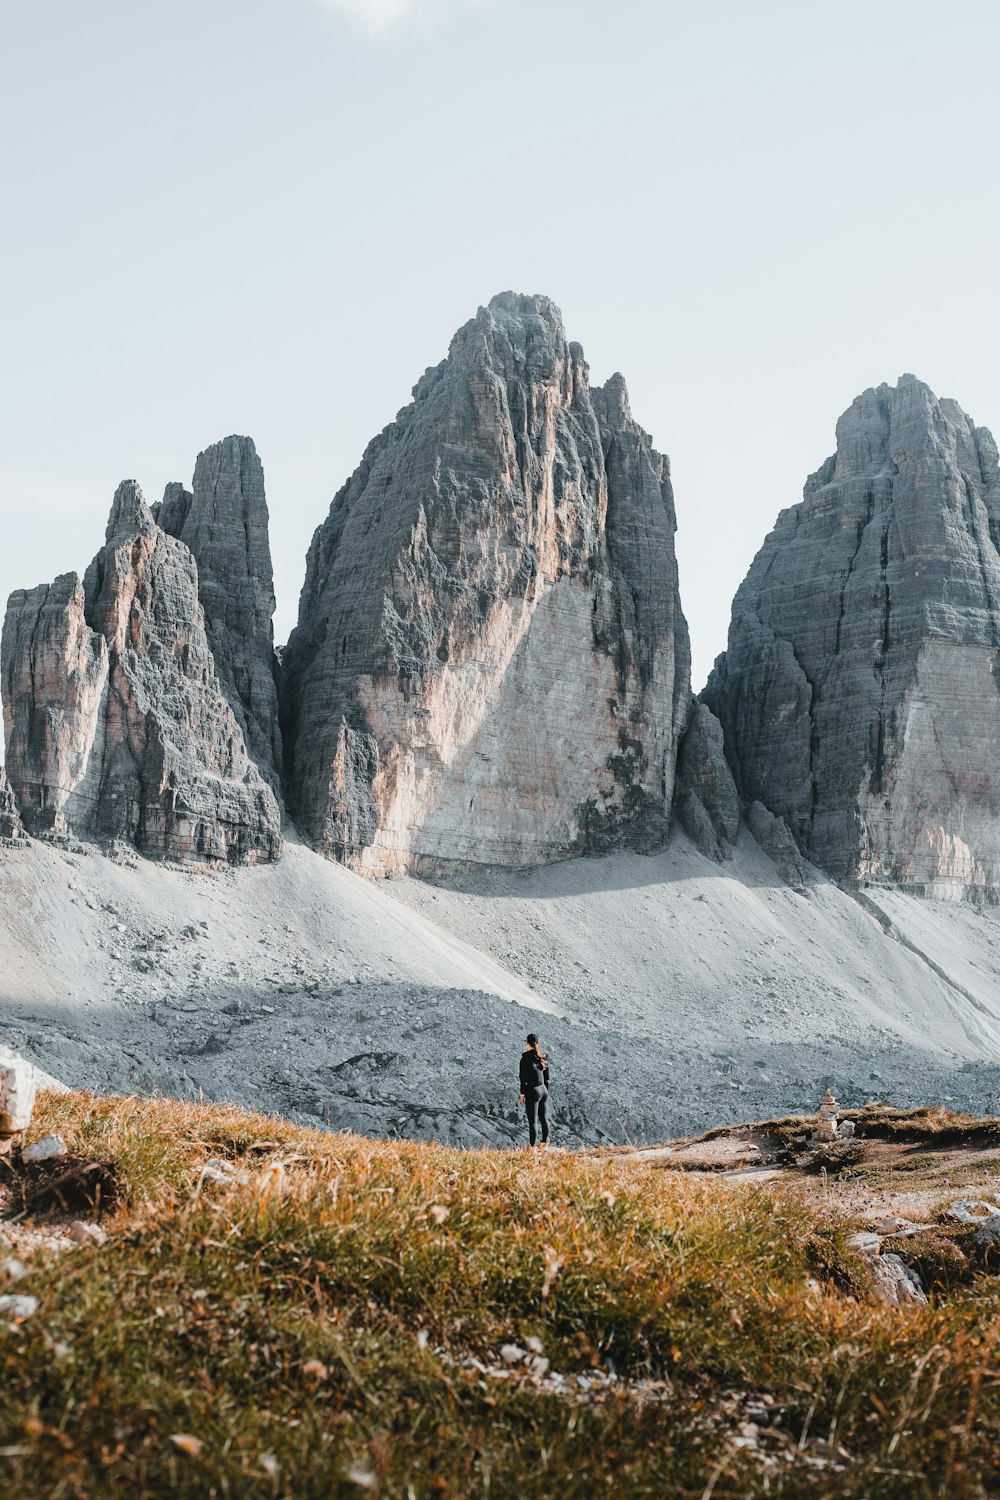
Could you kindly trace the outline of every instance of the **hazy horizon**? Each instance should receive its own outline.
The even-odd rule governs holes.
[[[987,426],[1000,427],[1000,377],[993,354],[1000,215],[991,185],[998,138],[992,65],[1000,14],[979,0],[942,13],[928,4],[844,5],[822,18],[784,0],[754,9],[624,0],[612,11],[592,0],[178,0],[139,8],[107,0],[88,10],[56,0],[8,14],[0,150],[9,222],[0,250],[5,354],[0,409],[0,596],[85,567],[99,546],[116,483],[135,477],[153,502],[171,479],[190,483],[197,451],[233,431],[253,436],[265,468],[278,598],[276,640],[293,627],[309,538],[364,450],[478,307],[504,288],[552,296],[599,383],[621,370],[636,418],[673,462],[682,602],[691,628],[696,690],[725,642],[731,598],[779,511],[800,499],[804,479],[833,451],[835,420],[861,390],[911,371]]]

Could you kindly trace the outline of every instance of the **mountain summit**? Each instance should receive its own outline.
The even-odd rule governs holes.
[[[912,375],[864,392],[837,423],[837,450],[806,483],[803,502],[781,513],[734,600],[727,652],[718,660],[704,697],[723,724],[726,752],[741,792],[785,819],[804,853],[841,880],[884,880],[943,896],[1000,897],[1000,486],[997,445],[954,401],[942,400]]]
[[[656,847],[667,837],[678,739],[689,710],[689,643],[678,592],[670,467],[632,417],[622,377],[592,389],[580,345],[568,342],[559,310],[547,297],[498,295],[454,336],[447,358],[418,381],[410,404],[375,438],[312,540],[297,627],[284,655],[283,690],[288,810],[317,849],[368,872],[383,873],[455,863],[522,865],[619,846]]]

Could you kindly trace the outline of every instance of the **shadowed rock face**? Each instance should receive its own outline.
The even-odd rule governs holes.
[[[0,765],[0,839],[17,839],[22,837],[23,830],[14,794],[6,775],[4,767]]]
[[[336,497],[311,546],[297,625],[284,654],[282,680],[289,807],[316,847],[361,869],[386,873],[455,862],[525,865],[624,843],[653,848],[667,836],[678,734],[689,708],[689,649],[677,588],[674,512],[668,465],[632,418],[620,376],[592,391],[580,346],[567,342],[559,312],[547,298],[499,295],[455,336],[447,359],[419,380],[412,403],[371,443],[356,473]]]
[[[3,631],[2,679],[8,772],[30,831],[127,840],[148,856],[242,862],[276,858],[280,840],[280,812],[274,795],[247,754],[242,731],[219,684],[198,598],[197,568],[187,547],[159,529],[136,484],[127,480],[116,493],[104,545],[81,583],[76,575],[63,575],[51,585],[12,594]]]
[[[937,400],[925,384],[905,375],[894,389],[884,385],[861,395],[837,425],[837,452],[807,482],[802,503],[780,515],[734,601],[727,653],[719,659],[704,697],[723,723],[726,751],[742,794],[784,818],[802,851],[842,881],[883,879],[943,896],[1000,896],[1000,490],[996,443],[953,402]]]
[[[680,743],[675,788],[675,810],[682,827],[702,853],[718,862],[730,857],[737,837],[740,820],[740,798],[724,752],[723,733],[719,722],[703,702],[695,702],[689,724]]]
[[[263,469],[251,438],[231,436],[198,454],[191,493],[179,484],[168,485],[163,501],[153,512],[162,530],[186,543],[197,563],[199,598],[204,612],[206,632],[220,682],[244,734],[250,753],[275,790],[280,785],[281,751],[272,620],[275,603]]]

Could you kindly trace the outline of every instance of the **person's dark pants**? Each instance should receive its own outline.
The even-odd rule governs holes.
[[[529,1142],[531,1146],[536,1146],[537,1129],[540,1129],[542,1144],[547,1143],[549,1136],[547,1113],[548,1090],[543,1086],[529,1091],[525,1097],[529,1131]]]

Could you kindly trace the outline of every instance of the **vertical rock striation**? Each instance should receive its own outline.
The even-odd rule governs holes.
[[[280,783],[281,751],[272,620],[275,602],[263,469],[251,438],[231,436],[198,454],[191,492],[179,484],[170,484],[154,514],[162,530],[186,543],[197,563],[199,598],[205,615],[205,628],[219,678],[255,761],[276,790]]]
[[[0,840],[20,839],[23,835],[23,829],[15,797],[4,768],[0,764]]]
[[[76,575],[64,575],[49,586],[14,593],[9,602],[2,643],[2,683],[8,772],[29,831],[127,840],[149,856],[246,862],[277,857],[280,840],[280,813],[274,793],[248,755],[241,729],[219,684],[199,602],[197,568],[188,548],[158,527],[137,485],[127,480],[116,492],[103,549],[92,562],[82,584]]]
[[[891,388],[884,385],[861,394],[837,425],[837,451],[807,482],[802,503],[781,513],[734,601],[727,653],[718,662],[704,697],[724,725],[726,752],[743,796],[784,819],[803,852],[844,882],[881,879],[942,896],[1000,897],[1000,487],[997,448],[991,434],[910,375]]]
[[[675,809],[679,822],[702,853],[719,862],[730,857],[737,838],[740,821],[740,798],[724,752],[723,733],[719,722],[703,702],[695,702],[687,729],[680,743],[675,786]]]
[[[6,741],[6,768],[29,832],[66,834],[72,828],[84,831],[92,826],[102,769],[108,688],[108,653],[106,641],[87,626],[83,586],[76,574],[63,574],[51,584],[13,592],[8,603],[0,649],[0,668]]]
[[[418,382],[411,403],[371,444],[312,541],[297,626],[285,651],[282,676],[289,809],[317,847],[364,870],[386,873],[453,862],[525,865],[622,844],[655,848],[667,834],[678,737],[689,710],[689,649],[678,594],[670,468],[632,417],[620,376],[592,391],[581,349],[567,341],[559,312],[547,298],[499,295],[456,335],[447,358]]]

